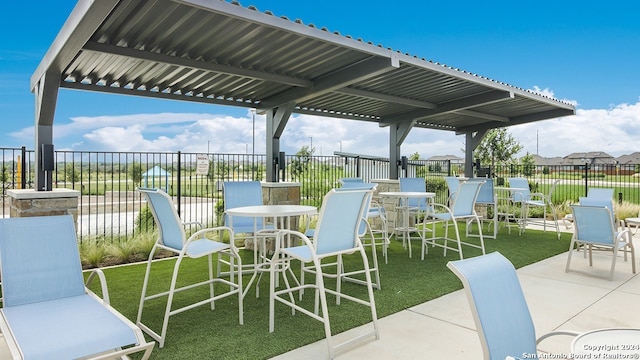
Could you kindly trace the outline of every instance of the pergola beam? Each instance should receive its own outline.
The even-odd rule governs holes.
[[[159,91],[131,87],[107,86],[97,86],[94,84],[84,84],[81,82],[62,82],[60,87],[65,88],[87,91],[95,91],[105,93],[149,97],[171,100],[194,102],[216,105],[228,105],[252,108],[256,108],[256,102],[252,99],[238,99],[221,96],[206,96],[201,94],[189,95],[188,94]]]
[[[402,122],[410,120],[416,120],[420,121],[436,115],[458,111],[465,110],[469,108],[485,105],[504,100],[513,98],[514,96],[513,91],[494,90],[452,101],[439,104],[436,109],[419,109],[404,113],[396,116],[392,116],[384,119],[385,123],[389,123]]]
[[[99,53],[105,53],[117,56],[146,61],[173,66],[181,66],[197,70],[237,76],[242,76],[253,79],[274,82],[297,87],[309,88],[314,84],[310,81],[292,77],[269,73],[232,66],[219,64],[175,56],[159,53],[94,42],[89,42],[83,48],[83,50]]]
[[[290,89],[272,97],[265,99],[261,104],[261,108],[271,108],[279,106],[282,104],[294,102],[299,104],[307,100],[345,87],[353,83],[367,79],[389,71],[394,69],[399,68],[399,60],[396,55],[388,58],[380,57],[371,57],[345,67],[319,78],[315,80],[312,88],[297,89],[299,88]]]
[[[437,108],[436,104],[424,101],[417,100],[404,98],[390,95],[377,93],[348,87],[346,87],[335,91],[338,93],[357,96],[359,97],[377,100],[406,105],[418,107],[418,108],[433,109]]]
[[[511,117],[508,124],[504,124],[500,122],[490,122],[474,126],[460,127],[457,133],[464,133],[480,131],[486,129],[503,127],[507,125],[510,126],[522,124],[541,120],[554,118],[573,115],[575,114],[575,110],[571,109],[555,109],[522,116]]]

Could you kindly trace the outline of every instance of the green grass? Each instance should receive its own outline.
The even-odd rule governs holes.
[[[244,325],[239,325],[237,297],[226,298],[216,303],[216,309],[212,311],[206,305],[174,316],[170,319],[165,348],[154,348],[152,359],[209,359],[213,358],[236,359],[266,359],[324,338],[323,325],[300,312],[293,316],[286,306],[276,302],[275,333],[268,333],[268,278],[266,275],[260,285],[260,298],[256,298],[254,289],[250,290],[244,301]],[[443,257],[442,249],[430,247],[424,261],[420,260],[420,242],[413,240],[413,258],[409,258],[400,241],[392,240],[388,256],[388,264],[384,264],[380,250],[378,253],[382,290],[374,290],[378,316],[382,318],[402,310],[460,289],[463,285],[446,266],[447,261],[458,259],[457,253],[449,252]],[[509,236],[505,228],[501,228],[497,239],[484,239],[487,252],[499,251],[512,261],[517,268],[566,251],[569,246],[570,234],[562,234],[561,240],[557,240],[555,232],[543,232],[528,230],[520,237],[514,228]],[[145,268],[145,263],[104,269],[108,281],[112,305],[130,319],[135,320]],[[335,297],[328,296],[329,310],[333,334],[370,322],[370,313],[366,307],[344,300],[340,306],[335,305]],[[207,275],[206,259],[188,259],[183,263],[182,280],[190,281],[203,280]],[[154,263],[151,282],[155,290],[167,286],[175,260],[165,260]],[[158,330],[166,302],[159,300],[146,306],[144,319]],[[177,294],[174,302],[176,306],[187,301],[206,298],[208,292],[205,288]],[[366,291],[364,286],[345,283],[343,291],[366,298]],[[465,258],[480,255],[480,250],[463,247]],[[310,291],[302,302],[310,306],[314,297]],[[357,266],[357,255],[346,262],[347,267]],[[246,251],[243,256],[248,262],[251,254]],[[476,237],[467,241],[477,242]]]

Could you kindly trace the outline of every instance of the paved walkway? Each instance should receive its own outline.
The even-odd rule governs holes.
[[[571,330],[579,332],[608,327],[629,327],[640,328],[640,276],[632,274],[630,260],[625,263],[621,257],[617,263],[614,281],[607,280],[610,267],[611,254],[594,254],[594,267],[589,269],[588,260],[579,255],[572,258],[572,269],[583,271],[565,273],[567,252],[522,268],[517,271],[536,329],[537,336],[556,330]],[[460,290],[389,316],[379,319],[380,340],[362,343],[336,357],[343,360],[376,359],[438,359],[463,360],[482,359],[482,350],[465,293]],[[319,341],[274,358],[278,360],[323,359],[328,355],[325,341]],[[571,337],[560,336],[543,340],[538,349],[553,354],[570,356]],[[363,331],[360,327],[335,336],[338,343],[345,335],[351,337]],[[640,244],[640,234],[634,237],[635,244]]]

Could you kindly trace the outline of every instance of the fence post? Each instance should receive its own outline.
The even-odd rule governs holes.
[[[20,189],[26,189],[26,185],[27,181],[26,176],[26,166],[27,162],[26,155],[26,147],[22,145],[21,152],[21,185]]]
[[[179,150],[177,153],[177,204],[177,208],[178,216],[180,216],[181,202],[181,153]]]
[[[588,193],[588,179],[589,165],[590,164],[585,162],[585,175],[584,173],[585,181],[585,192],[584,196],[586,197]]]

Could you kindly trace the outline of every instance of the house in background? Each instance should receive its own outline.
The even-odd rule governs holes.
[[[576,153],[572,153],[564,157],[566,165],[582,166],[581,165],[589,164],[592,170],[602,170],[613,165],[617,163],[614,157],[604,152],[580,152]]]
[[[620,172],[625,173],[632,173],[632,174],[636,173],[637,167],[640,162],[640,152],[633,152],[635,153],[619,156],[621,157],[616,158]]]

